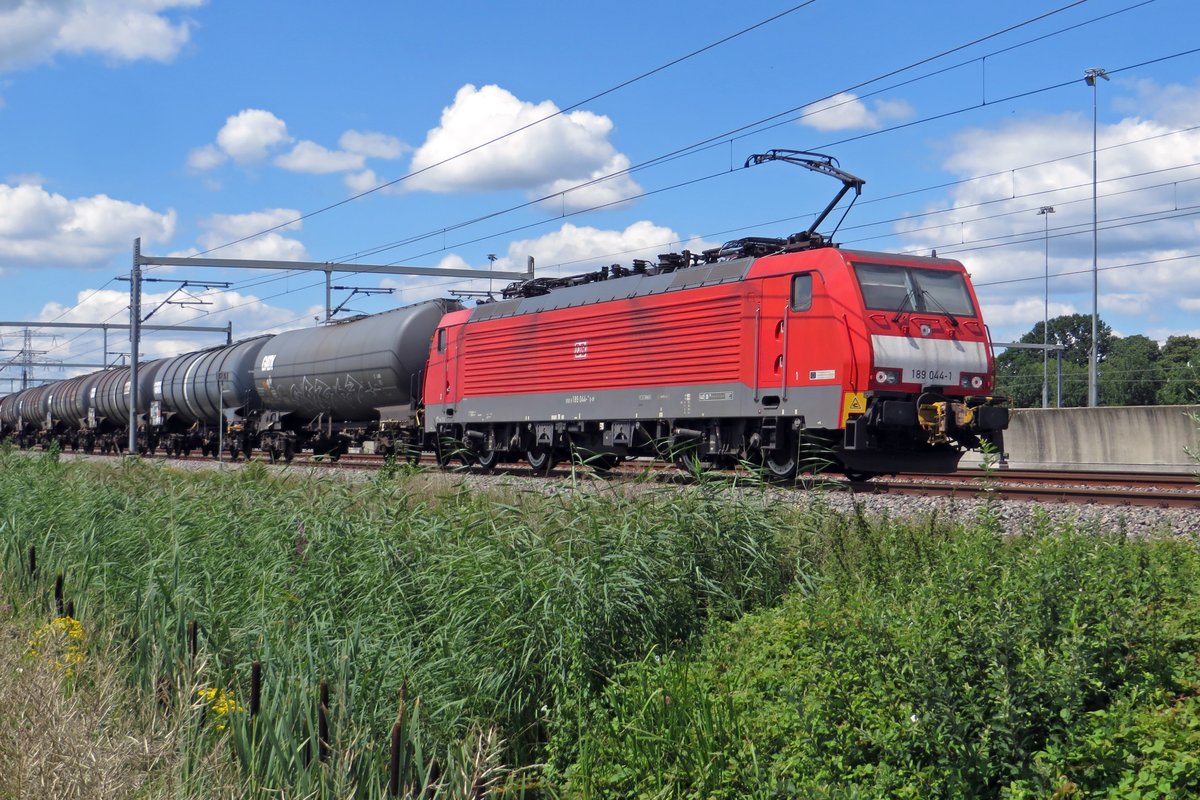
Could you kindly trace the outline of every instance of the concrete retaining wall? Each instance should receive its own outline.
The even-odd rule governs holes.
[[[1012,411],[1009,429],[1005,432],[1005,447],[1010,468],[1067,468],[1102,471],[1196,472],[1200,465],[1188,456],[1185,447],[1200,453],[1200,426],[1187,415],[1200,413],[1200,406],[1139,406],[1057,409],[1016,409]],[[963,465],[978,463],[978,456],[970,454],[962,460]]]

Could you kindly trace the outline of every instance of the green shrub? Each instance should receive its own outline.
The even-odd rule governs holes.
[[[755,796],[960,798],[1130,795],[1133,787],[1171,786],[1177,797],[1196,786],[1197,682],[1200,560],[1192,543],[1080,534],[1069,530],[1002,538],[972,529],[870,522],[862,517],[830,521],[805,550],[820,580],[777,607],[749,615],[711,636],[693,659],[640,663],[612,683],[581,745],[581,758],[570,773],[578,796],[734,797]],[[687,763],[688,769],[655,768]]]

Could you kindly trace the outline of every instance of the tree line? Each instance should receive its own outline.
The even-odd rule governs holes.
[[[1163,345],[1145,335],[1115,336],[1108,324],[1098,320],[1099,404],[1108,406],[1185,404],[1200,402],[1200,338],[1186,335],[1170,336]],[[1090,314],[1072,314],[1049,319],[1047,343],[1063,346],[1061,407],[1087,406],[1089,360],[1092,340]],[[1042,407],[1043,357],[1042,351],[1010,348],[996,357],[997,385],[996,394],[1009,397],[1012,408]],[[1051,352],[1048,369],[1049,405],[1054,408],[1057,398],[1057,359]],[[1043,344],[1043,322],[1038,322],[1018,342],[1030,344]]]

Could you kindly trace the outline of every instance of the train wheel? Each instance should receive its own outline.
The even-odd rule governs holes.
[[[286,463],[290,463],[293,461],[295,449],[293,442],[289,440],[284,442],[283,451],[283,458]]]
[[[598,475],[602,477],[607,477],[623,460],[621,456],[614,453],[598,453],[592,455],[584,460],[584,463],[594,471]]]
[[[449,467],[451,461],[456,448],[457,444],[453,439],[443,438],[439,438],[436,444],[435,457],[438,466],[444,469]]]
[[[677,469],[693,477],[699,477],[706,467],[699,458],[699,446],[697,440],[684,440],[677,442],[670,447],[669,453],[671,461]]]
[[[762,462],[768,478],[779,481],[789,481],[795,478],[797,471],[797,456],[794,443],[788,439],[779,443],[779,446],[771,450],[762,452]]]
[[[847,479],[852,482],[857,483],[865,482],[876,476],[876,473],[853,470],[846,470],[844,473]]]
[[[282,450],[275,447],[271,447],[268,452],[269,463],[273,464],[278,463],[282,456]]]
[[[526,459],[529,465],[534,472],[541,475],[546,475],[550,473],[557,464],[556,460],[551,449],[547,447],[539,447],[526,451]]]
[[[796,464],[795,457],[789,453],[782,453],[777,450],[764,454],[764,465],[770,477],[777,480],[790,480],[796,476]]]
[[[490,472],[501,462],[501,452],[491,449],[476,452],[475,456],[476,464],[482,472]]]
[[[698,477],[705,471],[705,465],[694,452],[686,452],[677,454],[674,458],[673,462],[676,468],[690,476],[694,477]]]

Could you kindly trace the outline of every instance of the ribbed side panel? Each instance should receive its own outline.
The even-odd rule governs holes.
[[[731,383],[740,380],[744,358],[743,295],[725,288],[705,299],[696,292],[681,292],[650,298],[593,305],[468,325],[463,345],[462,389],[464,397],[547,392],[574,392],[699,383]]]

